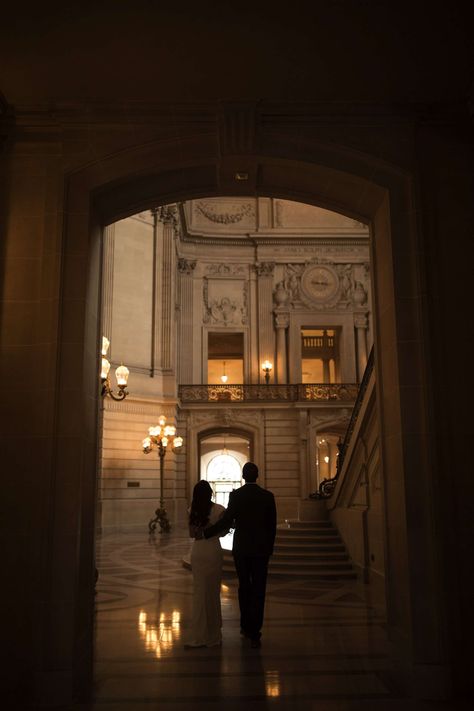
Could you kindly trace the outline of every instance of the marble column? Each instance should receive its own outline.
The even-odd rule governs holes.
[[[193,320],[193,274],[196,264],[196,260],[191,260],[183,258],[178,258],[179,292],[179,309],[178,324],[179,335],[178,346],[179,350],[178,357],[178,382],[184,384],[191,384],[193,381],[193,349],[192,338],[193,332],[192,328]]]
[[[277,380],[278,384],[285,384],[288,382],[287,371],[287,344],[286,333],[289,323],[289,314],[275,311],[276,346],[276,359],[277,357],[276,370]]]
[[[368,320],[366,314],[354,314],[354,325],[356,329],[357,339],[357,354],[358,376],[359,383],[361,381],[364,374],[367,363],[367,339],[366,334],[368,326]]]
[[[267,359],[274,365],[274,356],[275,350],[273,324],[273,275],[275,266],[274,262],[259,262],[254,266],[258,276],[257,288],[258,304],[258,326],[259,382],[265,383],[264,374],[261,369],[261,363]]]

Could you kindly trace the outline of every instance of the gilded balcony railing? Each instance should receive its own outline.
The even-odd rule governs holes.
[[[271,402],[346,401],[353,402],[357,399],[358,384],[336,383],[327,384],[309,383],[302,384],[247,384],[181,385],[179,389],[179,398],[183,404],[187,403],[244,402]]]

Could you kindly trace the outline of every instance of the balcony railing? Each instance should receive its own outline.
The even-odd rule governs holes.
[[[316,401],[320,402],[335,401],[354,402],[357,397],[359,385],[351,383],[334,383],[328,384],[312,383],[280,385],[267,384],[197,385],[180,385],[179,390],[179,396],[182,403],[201,403],[230,402],[234,403],[243,402],[308,402]]]

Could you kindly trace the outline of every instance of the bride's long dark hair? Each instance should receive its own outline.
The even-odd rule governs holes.
[[[200,480],[194,487],[189,519],[189,524],[197,526],[206,526],[209,521],[209,516],[212,505],[211,496],[212,498],[212,489],[209,483],[205,480]]]

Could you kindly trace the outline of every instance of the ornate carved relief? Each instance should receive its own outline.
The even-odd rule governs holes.
[[[189,417],[189,424],[192,426],[199,426],[205,424],[213,425],[217,422],[227,427],[237,424],[250,424],[257,427],[261,426],[263,422],[263,416],[261,411],[257,410],[236,410],[228,408],[224,410],[222,409],[203,412],[190,412]]]
[[[196,210],[202,214],[205,218],[214,223],[227,225],[239,223],[246,217],[255,217],[255,207],[250,203],[236,204],[232,212],[228,211],[223,212],[218,210],[218,206],[208,202],[200,201],[195,204]]]
[[[248,282],[244,281],[221,281],[217,282],[205,278],[203,281],[203,322],[207,324],[214,324],[226,326],[233,325],[245,325],[248,321]],[[228,292],[232,296],[227,296]]]

